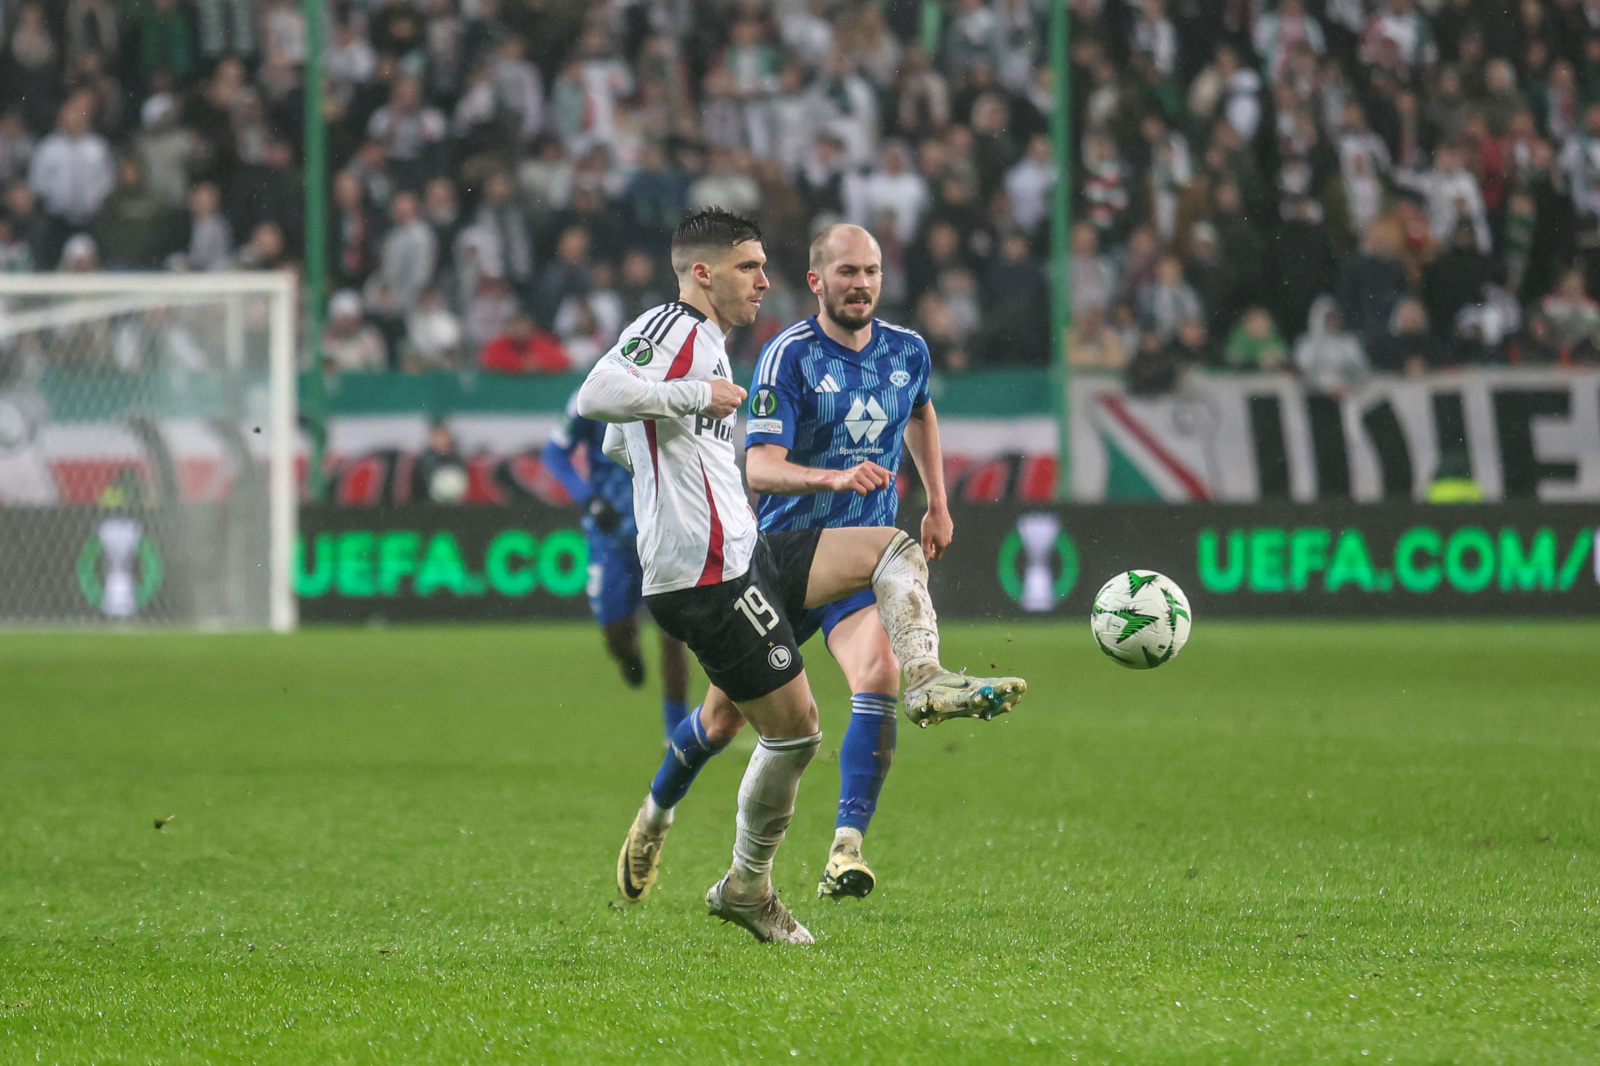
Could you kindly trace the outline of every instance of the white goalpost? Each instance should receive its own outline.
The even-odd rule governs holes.
[[[0,274],[0,626],[118,625],[290,631],[297,624],[292,582],[297,525],[296,284],[288,273],[149,274]]]

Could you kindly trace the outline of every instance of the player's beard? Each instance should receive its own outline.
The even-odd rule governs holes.
[[[836,294],[824,287],[824,306],[826,313],[831,320],[841,327],[852,332],[865,328],[872,320],[878,300],[869,290],[848,288]],[[853,296],[864,295],[870,301],[863,310],[852,307],[848,302]]]

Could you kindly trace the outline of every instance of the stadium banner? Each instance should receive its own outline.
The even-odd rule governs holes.
[[[295,550],[294,580],[302,622],[469,621],[547,618],[587,618],[588,542],[575,509],[537,505],[522,507],[446,507],[418,503],[407,507],[355,508],[323,505],[301,508],[301,530]]]
[[[1070,393],[1074,485],[1077,502],[1228,503],[1423,500],[1447,451],[1490,501],[1600,502],[1600,371],[1507,369],[1440,374],[1422,378],[1379,376],[1344,397],[1314,393],[1289,374],[1193,374],[1171,396],[1131,397],[1117,377],[1074,377]],[[1047,406],[1049,379],[1010,375],[1001,383],[977,374],[944,380],[936,393],[950,496],[959,503],[1048,502],[1055,495],[1058,427]],[[558,411],[461,410],[445,417],[470,465],[467,502],[485,504],[533,499],[560,504],[566,498],[540,464],[538,452],[561,416]],[[428,413],[417,410],[337,414],[328,425],[335,501],[352,505],[407,502],[410,465],[427,437]]]
[[[0,507],[0,590],[0,624],[92,626],[134,622],[224,624],[230,596],[242,595],[227,549],[229,512],[221,506],[201,505],[186,508]],[[234,543],[253,534],[264,544],[266,530],[233,529]]]
[[[1600,501],[1600,371],[1506,369],[1442,373],[1416,378],[1379,375],[1343,397],[1314,392],[1286,373],[1191,375],[1175,394],[1154,398],[1131,398],[1115,378],[1074,378],[1071,400],[1074,485],[1078,502],[1150,499],[1171,502],[1225,502],[1422,499],[1450,449],[1489,500]]]
[[[992,505],[955,507],[956,540],[946,556],[930,566],[936,605],[946,619],[1086,618],[1094,595],[1105,581],[1126,569],[1159,569],[1185,588],[1199,620],[1218,617],[1600,616],[1600,506],[1592,505],[1280,505]],[[533,503],[512,507],[445,507],[429,504],[365,509],[324,505],[304,508],[294,571],[301,616],[307,622],[587,619],[588,548],[576,510]],[[914,532],[921,512],[907,507],[902,524]]]
[[[934,598],[942,618],[1058,618],[1087,621],[1094,596],[1106,580],[1129,569],[1155,569],[1175,580],[1187,593],[1199,624],[1213,617],[1556,616],[1600,615],[1600,505],[1428,505],[1396,503],[1367,505],[1145,505],[964,507],[954,511],[956,538],[946,557],[930,565]]]
[[[1490,501],[1600,502],[1600,371],[1503,368],[1441,373],[1419,378],[1379,376],[1343,398],[1308,391],[1289,373],[1193,374],[1171,396],[1132,397],[1116,377],[1075,375],[1070,390],[1074,487],[1078,502],[1230,502],[1424,499],[1446,451]],[[522,379],[480,374],[344,375],[333,379],[327,433],[331,502],[351,506],[407,505],[413,492],[411,471],[435,418],[449,426],[468,466],[467,504],[566,503],[565,495],[538,457],[580,375]],[[0,505],[95,503],[128,487],[167,486],[185,502],[224,500],[234,491],[229,450],[260,448],[259,435],[241,443],[218,433],[215,424],[189,416],[155,382],[103,384],[104,402],[89,379],[42,381],[0,392]],[[986,371],[935,380],[950,497],[960,503],[1049,502],[1057,481],[1057,430],[1049,378],[1043,371]]]

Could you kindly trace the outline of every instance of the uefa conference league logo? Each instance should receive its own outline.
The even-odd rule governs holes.
[[[1051,611],[1070,593],[1078,578],[1079,564],[1075,543],[1062,528],[1059,516],[1047,511],[1021,515],[1014,529],[1001,544],[997,559],[998,579],[1007,596],[1028,612],[1039,613]]]
[[[96,534],[85,543],[77,562],[77,573],[81,590],[88,602],[106,616],[113,618],[131,618],[150,602],[160,589],[163,576],[162,560],[154,540],[146,535],[142,523],[135,518],[107,518],[99,524]]]

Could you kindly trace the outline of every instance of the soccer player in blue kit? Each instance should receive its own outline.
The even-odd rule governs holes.
[[[920,334],[874,318],[881,290],[881,250],[866,229],[842,224],[826,228],[811,244],[808,283],[819,302],[819,313],[782,332],[763,349],[751,387],[746,435],[746,477],[759,496],[758,517],[762,533],[799,529],[894,525],[897,512],[896,479],[904,447],[916,464],[927,493],[927,511],[921,522],[921,548],[929,561],[938,559],[951,542],[953,529],[947,506],[937,420],[929,395],[930,355]],[[835,836],[817,894],[825,898],[866,897],[877,880],[860,852],[894,753],[901,670],[878,614],[874,595],[869,589],[807,612],[794,624],[797,644],[820,630],[852,689],[851,717],[840,750],[841,785]],[[685,795],[700,767],[729,742],[744,723],[731,701],[713,685],[704,702],[679,729],[651,789],[650,805],[669,810]],[[628,838],[622,862],[653,872],[661,841]],[[919,726],[941,719],[907,709]]]
[[[626,684],[635,689],[644,683],[646,668],[641,652],[637,616],[642,603],[642,570],[636,547],[637,528],[634,517],[632,476],[626,469],[602,454],[605,425],[577,414],[575,393],[568,405],[564,422],[552,435],[541,454],[544,465],[585,513],[582,520],[589,542],[588,598],[593,616],[601,628],[608,653],[617,661]],[[688,665],[686,648],[663,631],[660,635],[663,694],[662,710],[665,732],[668,739],[687,715]],[[578,470],[572,458],[580,447],[586,451],[588,477]]]

